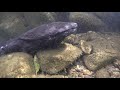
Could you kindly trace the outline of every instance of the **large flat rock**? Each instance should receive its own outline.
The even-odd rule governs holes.
[[[81,49],[78,48],[70,44],[64,43],[66,44],[62,47],[56,49],[52,49],[40,51],[37,53],[37,57],[39,58],[40,66],[42,71],[50,74],[55,74],[62,70],[68,66],[76,60],[82,55],[82,53]]]

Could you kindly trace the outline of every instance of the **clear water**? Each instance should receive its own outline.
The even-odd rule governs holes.
[[[86,33],[88,31],[105,32],[115,32],[119,33],[120,31],[120,12],[1,12],[0,15],[0,45],[1,49],[5,49],[3,48],[6,47],[6,43],[5,45],[2,45],[3,43],[11,39],[11,40],[18,37],[28,31],[41,25],[50,23],[55,22],[73,22],[77,23],[78,27],[77,28],[77,33]],[[61,26],[55,26],[56,28],[59,27],[63,27]],[[49,31],[48,31],[45,33],[49,33]],[[51,37],[48,39],[51,40]],[[60,30],[64,30],[63,28]],[[67,31],[66,34],[68,33]],[[32,34],[31,35],[32,37]]]

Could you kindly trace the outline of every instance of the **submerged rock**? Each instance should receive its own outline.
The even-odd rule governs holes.
[[[23,32],[27,31],[26,26],[25,28],[25,23],[27,22],[25,22],[23,17],[22,16],[22,12],[1,12],[0,15],[0,38],[2,38],[4,40],[9,40],[7,39],[12,38],[23,33]]]
[[[113,78],[120,78],[120,68],[115,65],[114,65],[116,63],[117,65],[118,60],[115,61],[114,64],[112,64],[107,65],[105,68],[110,74],[110,77]]]
[[[107,28],[105,23],[99,18],[95,16],[95,15],[90,12],[70,12],[70,16],[69,17],[70,21],[73,21],[78,23],[79,27],[78,32],[82,32],[93,31],[101,31]]]
[[[13,53],[5,55],[0,57],[0,77],[3,78],[8,78],[6,77],[11,78],[12,77],[13,78],[18,76],[19,75],[25,75],[29,74],[27,75],[35,74],[34,65],[32,56],[29,55],[25,53],[19,52],[15,52],[17,53]]]
[[[91,54],[92,50],[92,46],[87,43],[86,41],[82,40],[80,42],[80,46],[82,50],[85,54]]]
[[[56,16],[56,21],[61,21],[68,22],[69,20],[69,13],[71,12],[55,12],[57,17]]]
[[[38,26],[42,24],[53,22],[55,21],[55,16],[57,15],[53,12],[24,12],[24,17],[26,22],[27,22],[29,29],[31,29]]]
[[[101,51],[102,52],[98,52],[87,56],[84,56],[84,60],[85,64],[89,70],[97,70],[103,67],[108,64],[112,63],[116,58],[115,56],[109,53],[108,53]]]
[[[117,18],[120,18],[120,13],[118,12],[70,12],[69,20],[78,23],[79,28],[78,31],[79,32],[95,31],[102,32],[106,31],[111,32],[109,31],[114,32],[120,32],[120,20]]]
[[[42,51],[39,51],[37,54],[38,59],[39,57],[40,67],[43,72],[45,72],[51,74],[55,74],[62,70],[68,66],[76,60],[82,55],[82,53],[81,49],[78,48],[70,44],[65,43],[65,46],[55,49],[46,50]]]
[[[120,59],[120,41],[119,37],[120,39],[120,34],[118,33],[112,33],[114,32],[110,33],[111,32],[107,33],[107,32],[102,33],[90,31],[86,33],[77,34],[75,35],[71,35],[67,37],[66,37],[64,41],[68,43],[70,43],[80,48],[81,48],[84,53],[83,60],[86,66],[89,70],[97,70],[115,61],[116,57],[118,59]],[[87,52],[87,56],[86,54],[85,52]],[[82,40],[82,44],[81,42]]]
[[[39,75],[20,75],[15,78],[69,78],[67,76],[61,75],[50,75],[46,74],[48,75],[41,74]]]
[[[104,68],[101,69],[96,72],[96,76],[94,77],[99,78],[110,78],[110,75],[108,71]]]
[[[77,60],[79,61],[76,61],[72,67],[68,70],[68,77],[71,78],[93,78],[93,72],[87,69],[84,64],[82,60],[81,61]]]

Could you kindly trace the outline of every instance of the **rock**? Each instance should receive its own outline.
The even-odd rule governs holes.
[[[120,70],[118,66],[114,65],[115,64],[119,63],[117,62],[119,61],[115,61],[115,62],[106,66],[105,68],[110,74],[111,78],[120,78]]]
[[[106,65],[111,63],[115,61],[116,58],[120,58],[120,52],[119,54],[120,50],[119,48],[120,44],[120,39],[119,41],[120,36],[114,33],[106,33],[102,34],[99,33],[92,35],[95,36],[97,35],[99,37],[94,38],[93,37],[91,41],[89,41],[89,43],[93,48],[93,53],[90,55],[84,57],[85,64],[87,67],[88,68],[91,70],[95,70],[99,69],[104,66],[106,66]]]
[[[41,69],[42,71],[50,74],[55,74],[62,70],[68,66],[76,60],[82,55],[82,53],[81,49],[77,48],[78,47],[73,46],[70,44],[64,43],[66,44],[62,47],[55,49],[46,50],[40,51],[37,53],[37,56],[39,60]]]
[[[82,40],[81,39],[80,46],[82,50],[85,54],[91,54],[92,50],[92,46],[88,44],[87,43],[86,41]]]
[[[69,21],[69,13],[71,12],[55,12],[57,17],[56,16],[56,21],[60,21],[67,22]]]
[[[106,28],[107,28],[105,24],[100,18],[96,17],[93,13],[89,12],[70,12],[70,16],[69,17],[70,21],[77,22],[79,27],[78,32],[82,32],[93,31],[101,31],[105,29]]]
[[[116,57],[115,58],[112,54],[101,51],[102,52],[98,52],[87,56],[84,56],[84,60],[85,64],[89,70],[94,70],[92,71],[97,70],[101,68],[108,64],[112,63],[115,59]]]
[[[74,45],[78,47],[81,48],[81,44],[83,44],[83,47],[84,45],[86,46],[87,45],[87,47],[92,47],[92,46],[90,46],[91,43],[90,42],[94,40],[99,39],[101,36],[97,33],[92,31],[88,31],[87,33],[80,33],[80,34],[76,34],[76,35],[75,34],[72,34],[70,35],[64,39],[64,42],[66,42]],[[90,43],[90,44],[89,44]],[[85,47],[84,48],[85,48]],[[91,50],[90,51],[91,51]]]
[[[70,68],[69,71],[68,75],[71,79],[71,77],[74,78],[86,78],[84,77],[88,78],[92,78],[93,76],[93,72],[87,69],[84,64],[83,61],[77,60],[79,61],[76,61],[74,65],[72,65],[74,66]]]
[[[80,48],[81,48],[84,53],[83,60],[85,63],[86,67],[90,70],[97,70],[115,61],[115,59],[120,59],[120,41],[119,37],[120,39],[120,34],[118,33],[113,33],[115,32],[110,33],[106,32],[102,33],[98,32],[88,31],[87,33],[83,33],[74,35],[71,35],[65,38],[64,42],[71,43],[71,44],[76,46]]]
[[[119,72],[112,72],[111,74],[111,78],[120,78],[120,69]]]
[[[15,52],[17,53],[13,53],[6,55],[0,57],[0,76],[1,78],[6,77],[4,78],[11,77],[9,78],[13,77],[12,78],[19,76],[17,75],[35,74],[34,65],[32,56],[29,55],[25,53],[19,52]]]
[[[42,24],[53,22],[55,21],[55,15],[57,15],[53,12],[24,12],[24,17],[27,23],[28,23],[29,29],[31,29],[38,26]]]
[[[114,66],[120,69],[120,60],[116,59],[116,60],[113,64]]]
[[[61,75],[53,75],[49,76],[51,75],[46,75],[45,79],[46,78],[69,78],[67,76]]]
[[[120,18],[120,13],[118,12],[70,12],[70,16],[69,17],[70,21],[73,21],[78,23],[79,27],[78,32],[82,32],[93,31],[105,32],[104,31],[110,32],[108,31],[113,32],[119,32],[120,30],[120,20],[117,18]]]
[[[110,78],[110,75],[108,71],[104,68],[101,69],[96,72],[96,76],[94,77],[99,78]]]
[[[120,13],[118,12],[92,12],[92,14],[93,14],[97,17],[101,19],[106,25],[108,25],[109,30],[107,31],[117,32],[115,31],[119,32],[120,30],[120,20],[118,18],[120,17]]]
[[[79,47],[80,49],[79,45],[80,47],[79,43],[80,45],[80,40],[78,35],[80,34],[78,34],[74,35],[76,34],[72,34],[68,36],[64,39],[64,42],[69,43],[73,45],[75,45]]]
[[[46,75],[43,74],[39,75],[20,75],[15,78],[69,78],[67,76],[61,75]]]
[[[9,40],[7,39],[12,38],[21,34],[27,30],[25,26],[25,22],[23,17],[22,16],[22,12],[1,12],[0,15],[0,30],[1,34],[0,32],[0,38],[2,38],[4,40]]]
[[[91,75],[92,73],[92,72],[86,69],[87,70],[83,70],[83,74],[86,75]]]

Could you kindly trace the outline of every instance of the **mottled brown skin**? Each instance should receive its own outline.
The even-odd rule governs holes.
[[[58,46],[65,37],[75,32],[76,32],[77,24],[78,23],[70,22],[52,22],[54,23],[46,24],[39,26],[38,27],[28,31],[20,36],[14,39],[8,41],[3,44],[0,49],[0,55],[1,55],[14,52],[24,52],[34,55],[38,50],[43,49],[49,48],[53,48],[57,46]]]

